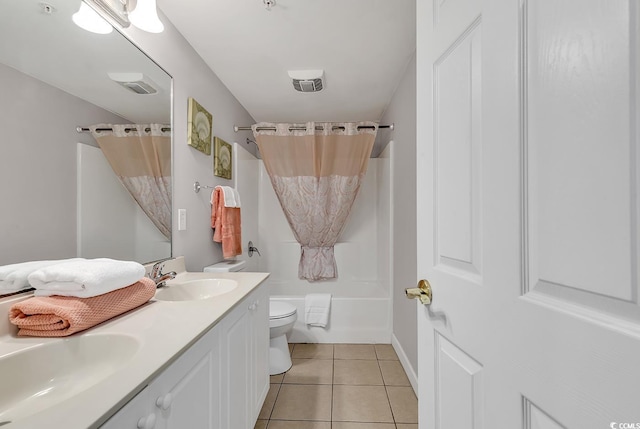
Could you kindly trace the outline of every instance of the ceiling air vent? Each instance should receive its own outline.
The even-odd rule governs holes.
[[[154,94],[158,92],[154,85],[153,81],[148,77],[141,73],[108,73],[109,78],[125,88],[137,94],[145,95]]]
[[[298,91],[303,92],[317,92],[322,90],[324,86],[323,77],[323,70],[304,70],[300,71],[288,71],[289,76],[292,80],[294,88]]]

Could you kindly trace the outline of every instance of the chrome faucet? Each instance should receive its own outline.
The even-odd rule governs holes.
[[[162,269],[164,268],[164,263],[171,258],[166,259],[156,262],[152,267],[149,276],[156,284],[157,288],[166,286],[166,280],[174,279],[176,277],[177,273],[173,271],[166,273],[162,273]]]

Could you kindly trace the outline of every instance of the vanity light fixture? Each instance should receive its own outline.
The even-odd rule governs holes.
[[[80,27],[90,32],[101,34],[107,34],[112,32],[113,27],[93,9],[88,4],[81,2],[80,8],[72,17],[73,22]]]
[[[129,19],[132,24],[142,30],[152,33],[160,33],[165,29],[157,14],[156,0],[137,0],[137,5],[133,11],[129,13]]]
[[[74,22],[79,26],[89,31],[98,33],[93,26],[88,25],[90,15],[89,12],[93,12],[94,16],[99,18],[105,25],[112,26],[102,17],[106,16],[123,28],[127,28],[132,24],[141,30],[153,33],[159,33],[164,30],[164,26],[158,17],[156,5],[156,0],[139,0],[135,1],[129,0],[82,0],[80,9],[73,17]],[[135,8],[131,7],[133,2]],[[105,31],[100,34],[108,33]]]

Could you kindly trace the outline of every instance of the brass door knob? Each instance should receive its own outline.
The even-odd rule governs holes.
[[[414,288],[409,288],[405,289],[405,294],[408,299],[419,299],[423,305],[427,305],[431,304],[432,300],[432,292],[430,284],[427,280],[422,279],[418,283],[418,287]]]

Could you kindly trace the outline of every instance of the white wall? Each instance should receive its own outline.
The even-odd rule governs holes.
[[[200,271],[205,266],[223,259],[220,244],[212,242],[212,230],[210,226],[210,190],[203,190],[197,194],[193,191],[193,181],[198,181],[203,185],[215,186],[219,184],[233,186],[233,180],[228,180],[213,176],[213,156],[207,156],[187,145],[187,97],[193,97],[213,115],[213,134],[230,143],[237,141],[243,141],[252,134],[245,132],[234,133],[233,125],[250,125],[255,122],[246,111],[164,15],[160,12],[160,17],[165,26],[165,32],[158,34],[146,33],[132,26],[122,32],[152,58],[173,77],[173,217],[172,252],[173,256],[185,255],[186,267],[189,271]],[[178,231],[177,219],[177,209],[187,209],[187,231]]]
[[[87,258],[106,257],[125,260],[134,260],[135,216],[135,203],[119,181],[99,148],[79,143],[77,143],[77,237],[78,243],[77,256]],[[154,259],[144,259],[149,262]],[[103,203],[109,200],[109,204]]]
[[[392,227],[393,235],[392,268],[393,326],[394,346],[400,349],[400,357],[406,356],[404,364],[408,363],[410,367],[404,366],[411,379],[411,372],[417,375],[417,311],[415,302],[405,299],[404,288],[415,287],[417,282],[416,237],[416,64],[415,56],[408,65],[407,70],[380,123],[395,123],[395,128],[390,135],[394,142],[391,149],[393,153],[392,159],[393,181],[392,193],[393,218]]]
[[[3,162],[0,172],[1,193],[4,207],[0,216],[0,265],[30,260],[76,257],[76,142],[96,145],[92,135],[76,133],[76,126],[83,124],[108,123],[120,123],[122,118],[83,100],[0,63],[0,79],[2,91],[0,98],[0,145]]]
[[[142,210],[118,179],[100,149],[92,146],[77,143],[77,237],[78,241],[77,256],[89,258],[103,257],[144,262],[158,260],[170,254],[170,243]]]

